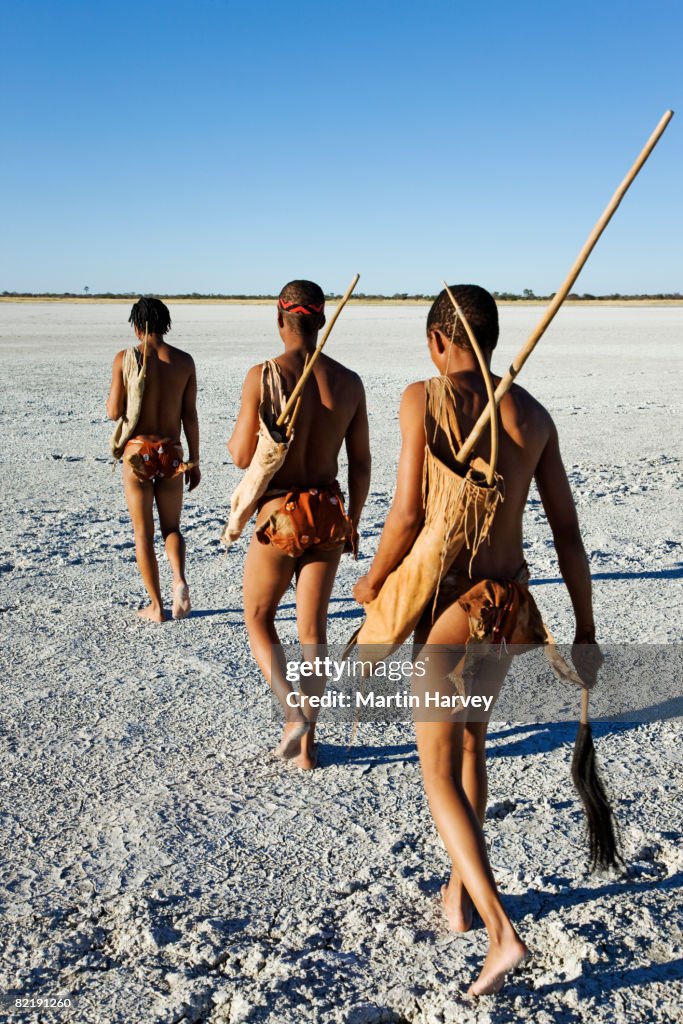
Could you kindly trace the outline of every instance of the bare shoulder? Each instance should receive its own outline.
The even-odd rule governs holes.
[[[127,349],[123,349],[116,353],[113,362],[113,366],[114,370],[118,370],[122,369],[123,364],[123,360]]]
[[[413,422],[422,426],[424,422],[425,404],[425,381],[418,381],[410,384],[406,387],[401,397],[400,408],[400,416],[402,423],[409,424]]]
[[[245,396],[250,395],[258,395],[260,398],[261,385],[261,381],[264,363],[260,363],[252,366],[246,373],[243,384],[243,393]]]
[[[362,382],[359,374],[337,360],[336,360],[324,353],[320,356],[324,361],[324,363],[328,370],[340,378],[349,382],[357,384],[362,386]]]
[[[331,374],[336,382],[340,384],[348,395],[357,397],[359,400],[364,394],[364,388],[362,380],[359,374],[338,361],[323,353],[324,364],[327,372]]]
[[[187,352],[165,342],[166,347],[168,351],[170,361],[178,366],[187,369],[189,373],[195,369],[195,365],[193,357]]]
[[[401,405],[410,408],[420,406],[424,407],[425,401],[425,381],[422,380],[411,383],[405,388],[401,398]]]
[[[245,382],[250,381],[258,380],[260,382],[261,377],[263,372],[264,363],[258,363],[260,364],[255,364],[250,367],[245,376]]]
[[[529,392],[517,384],[513,384],[509,392],[509,397],[514,406],[516,411],[525,424],[540,432],[545,432],[548,436],[555,429],[553,420],[547,409]]]

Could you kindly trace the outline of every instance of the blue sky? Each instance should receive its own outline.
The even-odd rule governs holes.
[[[15,0],[4,4],[0,52],[4,143],[0,171],[3,204],[0,290],[31,290],[273,292],[291,277],[313,277],[329,291],[341,291],[358,269],[363,292],[437,292],[443,279],[475,281],[495,290],[550,292],[560,284],[591,227],[665,109],[681,107],[683,8],[679,2],[466,4],[457,2],[238,3],[222,0],[52,3]],[[681,198],[682,108],[609,227],[577,284],[577,291],[683,291],[683,204]]]

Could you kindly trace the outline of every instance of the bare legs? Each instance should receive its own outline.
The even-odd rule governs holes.
[[[316,759],[315,729],[316,709],[307,709],[305,714],[300,708],[288,706],[287,697],[295,692],[292,683],[287,680],[283,658],[277,657],[277,646],[280,642],[275,626],[277,608],[288,586],[296,573],[296,600],[298,632],[305,658],[313,647],[326,644],[326,624],[328,605],[342,549],[324,552],[309,551],[299,559],[289,557],[271,545],[262,545],[253,535],[247,555],[244,574],[244,612],[252,653],[283,709],[285,720],[283,736],[277,750],[280,755],[293,758],[298,767],[308,769],[315,767]],[[301,681],[301,693],[321,695],[324,691],[326,680],[312,678]]]
[[[487,723],[469,723],[444,715],[442,721],[416,722],[416,736],[426,794],[434,821],[452,862],[451,880],[443,892],[445,909],[450,922],[459,931],[467,930],[471,922],[471,901],[481,916],[489,936],[489,950],[482,972],[469,991],[473,996],[495,991],[502,986],[505,973],[522,960],[527,951],[503,908],[489,864],[481,825],[485,812],[487,788],[484,748]],[[467,636],[467,616],[456,604],[448,609],[428,632],[424,628],[416,632],[417,643],[461,645]],[[430,689],[438,689],[441,681],[458,658],[451,657],[448,667],[444,658],[429,656],[436,671],[429,684]],[[504,660],[493,678],[487,675],[487,692],[500,685],[509,665]]]
[[[484,822],[487,802],[488,786],[485,753],[485,744],[488,722],[465,722],[453,738],[452,770],[454,779],[459,779],[465,796],[482,827]],[[466,932],[471,928],[473,907],[471,899],[458,874],[457,869],[453,868],[448,884],[442,887],[442,895],[445,912],[452,930],[459,932]]]
[[[173,594],[172,614],[174,619],[186,618],[191,609],[189,590],[185,574],[185,542],[180,530],[180,519],[182,510],[184,474],[169,480],[159,480],[155,485],[155,497],[159,518],[161,532],[165,542],[166,555],[172,570],[173,576],[172,590]]]
[[[123,469],[125,495],[134,530],[136,558],[142,579],[150,599],[150,604],[138,613],[141,617],[157,622],[164,622],[165,616],[160,587],[158,565],[154,547],[154,522],[153,507],[156,500],[162,534],[165,539],[167,556],[173,572],[174,590],[179,582],[186,586],[184,562],[185,558],[185,546],[179,527],[183,496],[183,476],[171,480],[152,482],[138,479],[125,463]]]
[[[137,614],[158,623],[166,619],[160,590],[158,565],[154,548],[154,523],[153,510],[154,488],[152,482],[139,480],[128,466],[123,463],[124,491],[133,525],[134,531],[136,558],[139,570],[151,603]]]
[[[329,603],[341,555],[341,546],[334,550],[323,552],[308,551],[298,562],[297,573],[296,605],[298,632],[304,658],[326,657],[327,653],[327,619]],[[311,728],[301,740],[301,750],[294,763],[306,771],[317,766],[317,747],[315,732],[319,709],[308,705],[307,715]],[[328,679],[320,677],[307,677],[300,680],[300,690],[303,695],[322,697]]]
[[[455,752],[463,730],[462,723],[444,722],[416,722],[416,736],[426,794],[434,821],[452,862],[457,887],[465,890],[482,918],[489,937],[489,951],[481,974],[470,990],[470,994],[476,995],[499,989],[506,972],[522,960],[527,952],[502,905],[489,864],[481,825],[464,791],[461,781],[454,777],[452,766]],[[467,913],[461,898],[460,914]]]
[[[295,691],[286,677],[284,658],[278,655],[279,638],[274,624],[277,608],[294,575],[296,564],[295,560],[284,555],[270,545],[261,545],[253,533],[245,561],[243,587],[244,613],[252,654],[282,707],[286,722],[300,725],[307,720],[299,709],[290,705],[286,698]]]

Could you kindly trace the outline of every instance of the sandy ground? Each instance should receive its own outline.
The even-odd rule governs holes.
[[[268,756],[278,734],[264,684],[250,659],[240,611],[244,541],[221,563],[217,538],[237,475],[224,448],[246,366],[277,350],[273,312],[262,307],[178,306],[172,339],[195,354],[200,380],[203,483],[186,503],[185,524],[195,614],[187,621],[154,627],[135,619],[142,595],[119,474],[110,472],[103,405],[113,353],[130,342],[124,313],[116,304],[1,304],[0,335],[4,372],[2,471],[5,509],[0,528],[2,827],[0,1019],[117,1022],[435,1022],[672,1022],[683,1004],[681,726],[676,722],[598,728],[598,747],[621,820],[630,878],[586,875],[582,818],[569,776],[573,725],[495,723],[492,727],[487,838],[507,906],[534,955],[500,995],[469,1005],[463,993],[481,963],[486,941],[481,927],[463,938],[448,933],[437,904],[448,863],[425,806],[410,725],[364,725],[351,749],[346,726],[333,722],[323,731],[322,770],[305,777]],[[524,381],[556,416],[594,573],[599,637],[607,642],[678,642],[683,566],[681,555],[680,340],[683,310],[667,308],[594,309],[564,309],[524,373]],[[398,451],[397,404],[404,384],[428,373],[421,308],[355,307],[344,312],[329,351],[361,372],[367,384],[375,464],[359,565],[345,558],[331,605],[330,639],[342,642],[359,623],[349,590],[374,550],[389,504]],[[545,522],[534,494],[527,513],[527,553],[544,616],[559,640],[571,640],[572,623]],[[504,308],[498,365],[503,368],[540,314],[534,308]],[[73,1008],[48,1014],[10,1008],[14,997],[71,996]],[[283,639],[294,638],[293,599],[288,594],[280,612]]]

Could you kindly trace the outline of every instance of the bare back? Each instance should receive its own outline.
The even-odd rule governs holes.
[[[362,395],[362,386],[358,375],[333,359],[321,354],[305,387],[294,431],[294,438],[282,469],[273,477],[272,486],[291,488],[329,485],[336,479],[338,471],[338,455]],[[285,394],[291,394],[303,370],[303,356],[299,353],[285,353],[275,360],[281,371]]]
[[[194,363],[190,355],[162,341],[154,345],[148,344],[145,386],[141,411],[136,430],[137,436],[180,438],[181,424],[183,412],[183,399],[188,385],[194,373]],[[141,344],[138,351],[142,351]]]
[[[522,388],[515,385],[503,398],[499,407],[499,454],[497,471],[504,479],[505,499],[498,508],[490,535],[490,544],[483,544],[472,566],[472,573],[479,576],[505,577],[514,575],[523,561],[523,515],[531,483],[552,429],[552,419],[541,404]],[[467,437],[487,403],[485,388],[480,376],[470,372],[450,375],[457,393],[457,416],[463,437]],[[488,460],[490,456],[490,431],[486,430],[473,453]],[[455,566],[465,568],[469,565],[469,552],[463,551],[456,561]],[[493,375],[494,388],[501,379]]]

